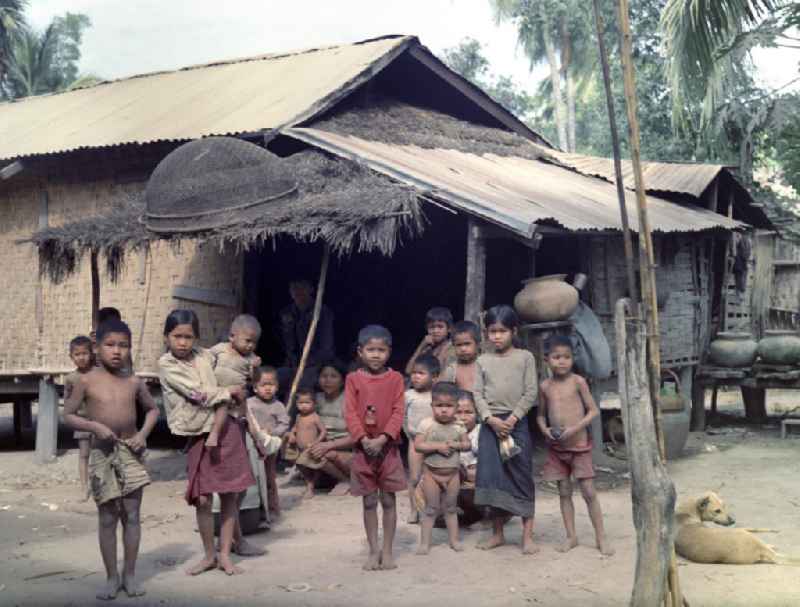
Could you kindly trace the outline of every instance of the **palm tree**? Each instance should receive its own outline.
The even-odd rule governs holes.
[[[0,82],[2,82],[9,63],[12,51],[12,39],[26,24],[24,15],[24,11],[27,6],[27,0],[0,0]]]

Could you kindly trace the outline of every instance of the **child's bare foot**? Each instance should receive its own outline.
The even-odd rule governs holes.
[[[430,551],[430,546],[428,545],[420,544],[417,549],[416,552],[417,555],[428,555]]]
[[[606,538],[601,538],[603,539],[598,539],[597,544],[598,549],[602,555],[607,556],[611,556],[615,554],[615,549],[611,545]]]
[[[420,520],[419,512],[415,510],[409,516],[407,520],[408,525],[409,524],[419,524]]]
[[[569,551],[578,546],[578,542],[577,537],[570,538],[568,537],[563,543],[556,548],[557,551],[564,553]]]
[[[331,496],[344,496],[350,494],[350,485],[348,481],[343,481],[336,484],[329,494]]]
[[[390,553],[383,552],[380,557],[380,570],[390,570],[398,568],[391,553]]]
[[[460,542],[455,542],[450,544],[451,549],[456,552],[460,552],[464,551],[464,547],[462,543]]]
[[[218,561],[219,561],[218,568],[223,571],[229,576],[236,575],[243,573],[243,569],[233,564],[229,556],[220,554]]]
[[[528,537],[529,538],[523,538],[522,545],[522,555],[531,555],[535,554],[539,552],[539,547],[535,545],[532,538]]]
[[[314,488],[313,485],[312,486],[308,486],[302,496],[302,500],[306,500],[314,498],[315,494]]]
[[[492,535],[491,537],[478,543],[476,548],[483,550],[490,550],[496,548],[505,544],[505,540],[503,536]]]
[[[105,586],[96,594],[96,598],[100,600],[111,600],[115,599],[121,586],[119,576],[117,575],[107,579]]]
[[[136,597],[145,595],[146,593],[140,582],[136,579],[135,575],[123,575],[121,586],[125,591],[128,597]]]
[[[374,571],[380,569],[381,563],[380,553],[371,553],[362,568],[363,570],[368,571]]]
[[[210,432],[205,442],[205,446],[208,447],[217,447],[218,445],[218,435],[214,432]]]
[[[195,576],[203,573],[210,570],[217,568],[218,563],[216,558],[205,558],[199,562],[195,565],[186,570],[186,574],[191,576]]]

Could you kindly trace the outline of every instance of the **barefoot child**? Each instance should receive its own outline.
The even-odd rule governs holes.
[[[479,437],[478,464],[476,480],[475,505],[491,507],[493,535],[477,546],[482,549],[492,549],[505,543],[503,526],[511,516],[521,516],[523,521],[522,554],[534,554],[537,550],[533,545],[534,489],[532,466],[532,444],[526,417],[535,402],[537,394],[537,377],[535,361],[531,352],[513,347],[513,341],[519,322],[516,312],[508,304],[489,308],[485,316],[488,338],[495,351],[482,354],[477,361],[474,395],[479,416],[482,421]],[[518,452],[510,458],[507,449],[509,436]]]
[[[179,309],[171,312],[166,318],[164,332],[167,352],[159,358],[159,375],[169,427],[173,434],[188,437],[186,501],[196,509],[197,524],[205,554],[201,561],[187,570],[187,574],[195,576],[211,569],[220,568],[229,576],[242,571],[232,563],[231,553],[234,537],[241,542],[237,531],[239,494],[255,482],[249,463],[245,442],[242,418],[232,417],[221,429],[217,448],[206,447],[206,438],[213,425],[215,409],[228,406],[235,400],[242,400],[245,391],[242,386],[223,388],[218,385],[213,366],[213,358],[207,350],[194,346],[199,334],[199,320],[192,310]],[[214,520],[212,512],[212,493],[219,493],[221,506],[219,556],[214,543]]]
[[[319,469],[323,466],[322,462],[311,457],[309,451],[315,444],[325,441],[327,434],[327,430],[316,410],[315,394],[311,388],[298,388],[295,401],[297,412],[295,423],[288,436],[289,444],[296,445],[300,452],[296,463],[306,482],[306,490],[303,495],[302,499],[310,499],[314,497],[315,486],[319,475]]]
[[[459,525],[469,526],[483,519],[483,512],[475,506],[474,501],[477,470],[480,427],[477,423],[477,414],[473,393],[466,390],[460,390],[458,397],[456,415],[457,420],[465,427],[470,444],[470,449],[459,452],[460,464],[461,488],[459,492],[458,505],[460,511],[458,517]]]
[[[385,367],[391,352],[392,336],[386,328],[376,325],[370,325],[360,330],[358,338],[358,351],[363,367],[347,375],[345,386],[345,420],[354,445],[354,453],[351,468],[351,494],[363,499],[364,522],[370,553],[363,569],[368,571],[381,569],[386,570],[397,568],[391,551],[396,528],[396,492],[406,489],[406,479],[398,447],[404,412],[404,381],[400,374]],[[380,501],[383,511],[383,545],[379,552],[377,507]]]
[[[481,338],[480,329],[477,324],[470,321],[460,321],[453,326],[452,333],[452,342],[456,358],[455,362],[449,364],[441,376],[441,381],[451,381],[456,383],[461,390],[473,391],[476,369],[476,363],[479,353]]]
[[[121,588],[131,597],[143,595],[144,591],[136,579],[135,569],[140,539],[140,511],[143,489],[150,481],[142,459],[148,437],[158,418],[158,409],[146,385],[136,377],[123,372],[126,363],[129,359],[131,334],[127,325],[121,321],[111,320],[99,326],[96,333],[97,355],[100,365],[81,375],[64,405],[64,420],[71,428],[93,434],[89,463],[91,491],[98,507],[100,549],[107,575],[106,586],[97,595],[98,599],[107,600],[114,599]],[[117,524],[121,520],[123,529],[124,568],[120,579],[117,562]],[[137,400],[146,413],[142,428],[137,430]],[[86,419],[77,414],[79,407],[86,402]]]
[[[440,369],[439,361],[432,354],[423,354],[417,358],[413,365],[410,380],[411,386],[405,393],[405,412],[403,428],[409,441],[408,448],[408,463],[409,471],[408,490],[410,506],[409,524],[419,524],[419,512],[416,505],[415,491],[421,477],[424,456],[415,449],[414,442],[415,438],[421,429],[421,423],[433,417],[433,411],[431,407],[432,397],[431,389],[438,378]]]
[[[246,406],[248,410],[254,417],[259,428],[270,436],[282,439],[288,431],[291,422],[284,404],[276,398],[279,389],[278,372],[275,368],[268,366],[254,368],[252,376],[252,384],[255,395],[247,399]],[[268,496],[268,509],[270,514],[276,517],[280,516],[280,507],[277,486],[277,452],[265,456],[264,465]]]
[[[71,340],[69,346],[69,355],[71,360],[76,367],[75,371],[67,375],[64,380],[64,402],[66,403],[79,380],[81,376],[87,373],[96,365],[92,351],[92,340],[87,336],[80,335]],[[76,430],[73,438],[78,441],[79,451],[79,475],[81,487],[81,496],[84,501],[89,498],[88,475],[88,465],[92,433]],[[82,417],[86,417],[85,403],[79,407],[77,414]]]
[[[585,379],[573,372],[573,355],[571,341],[565,336],[555,336],[549,339],[547,361],[553,377],[541,383],[540,406],[537,415],[538,426],[549,442],[548,455],[542,472],[545,480],[558,482],[561,512],[567,536],[566,541],[557,549],[564,553],[579,545],[575,528],[575,516],[570,475],[576,479],[588,509],[589,515],[595,531],[597,547],[603,555],[609,556],[614,553],[605,535],[600,505],[592,480],[595,475],[592,462],[592,442],[587,429],[599,412]]]
[[[456,421],[456,411],[459,388],[452,382],[439,382],[432,388],[432,398],[433,420],[425,425],[415,439],[414,444],[417,452],[423,454],[424,460],[421,484],[425,499],[424,517],[422,521],[420,541],[417,551],[418,556],[429,554],[434,523],[439,511],[443,509],[450,547],[455,551],[463,551],[458,535],[457,502],[460,488],[459,467],[459,453],[470,449],[469,441],[465,427]]]
[[[453,347],[449,339],[453,318],[449,309],[442,307],[434,307],[427,311],[425,322],[426,334],[407,364],[405,370],[405,374],[410,376],[415,360],[423,354],[431,354],[439,360],[441,370],[445,368],[455,359]]]
[[[251,315],[241,314],[235,318],[231,325],[228,342],[221,342],[208,350],[215,359],[214,369],[219,387],[244,386],[250,386],[253,370],[261,365],[261,359],[254,354],[261,334],[261,326],[257,319]],[[218,406],[214,411],[214,423],[207,439],[206,446],[213,447],[218,446],[219,436],[228,414],[228,407]]]

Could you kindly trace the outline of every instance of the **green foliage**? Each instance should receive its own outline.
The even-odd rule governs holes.
[[[12,51],[12,39],[26,24],[24,15],[24,11],[27,5],[27,0],[0,0],[0,79],[1,81],[8,67]]]

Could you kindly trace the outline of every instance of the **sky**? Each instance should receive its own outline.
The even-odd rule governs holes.
[[[226,59],[326,45],[346,43],[387,34],[414,34],[436,54],[456,45],[465,37],[470,36],[482,42],[493,73],[511,76],[528,91],[546,74],[543,66],[530,73],[528,62],[517,48],[515,28],[509,24],[496,26],[488,0],[121,0],[30,0],[28,18],[35,27],[42,28],[55,16],[68,11],[88,14],[93,26],[85,32],[80,70],[109,79]],[[800,51],[770,50],[758,51],[756,62],[760,78],[769,87],[782,86],[792,74],[796,75]]]

